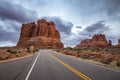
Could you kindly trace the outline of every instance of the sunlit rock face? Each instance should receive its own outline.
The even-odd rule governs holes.
[[[92,36],[92,39],[85,39],[81,41],[79,45],[76,46],[76,48],[85,47],[91,47],[89,48],[96,47],[107,47],[112,46],[112,42],[110,41],[111,40],[107,41],[105,35],[103,34],[96,34]]]
[[[44,19],[40,19],[42,20],[38,20],[36,25],[33,21],[33,23],[22,24],[22,26],[19,40],[17,46],[18,47],[27,47],[34,46],[36,48],[63,48],[64,46],[60,39],[60,35],[59,32],[55,27],[55,26],[54,22],[50,21],[51,22],[48,22]]]

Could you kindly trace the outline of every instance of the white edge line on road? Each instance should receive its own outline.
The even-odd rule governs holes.
[[[115,70],[111,68],[109,68],[99,65],[93,63],[89,63],[96,66],[97,66],[97,67],[109,70],[116,72],[119,72],[120,74],[120,71]],[[88,62],[87,61],[87,63],[88,63]]]
[[[98,65],[92,62],[93,63],[87,62],[89,61],[84,61],[79,58],[78,59],[78,60],[89,64],[94,65],[100,68],[105,69],[116,72],[120,72],[120,71],[114,70],[115,69],[105,67],[101,65]]]
[[[79,60],[80,61],[93,65],[97,66],[97,67],[110,70],[116,72],[120,72],[120,71],[119,71],[109,68],[103,67],[105,66],[98,65],[94,63],[90,63],[86,61],[80,60],[82,59],[74,56],[72,56],[59,53],[62,55],[68,56],[69,57],[73,57],[71,58],[75,57],[74,58]]]
[[[40,54],[39,52],[34,62],[27,75],[25,79],[25,80],[29,80],[28,79],[35,65]]]

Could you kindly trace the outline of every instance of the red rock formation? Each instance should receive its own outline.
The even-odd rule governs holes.
[[[19,47],[27,47],[34,46],[36,48],[63,48],[63,44],[60,40],[60,35],[58,31],[55,27],[55,26],[54,22],[50,21],[50,22],[45,21],[47,20],[42,19],[40,20],[38,20],[37,23],[38,24],[32,23],[23,24],[21,30],[20,38],[17,45]]]
[[[92,38],[92,47],[106,47],[108,43],[106,39],[104,34],[95,34]]]
[[[91,45],[92,39],[85,39],[81,41],[79,45],[75,46],[78,47],[90,47]]]
[[[112,44],[110,40],[108,41],[107,42],[106,38],[104,34],[96,34],[91,38],[93,39],[86,39],[81,41],[79,45],[75,46],[78,48],[83,47],[91,47],[89,48],[96,47],[105,47],[113,45]]]
[[[118,39],[118,46],[120,46],[120,39]]]
[[[108,46],[112,46],[112,41],[110,40],[108,40]]]

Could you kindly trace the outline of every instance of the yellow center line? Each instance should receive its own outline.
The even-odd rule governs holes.
[[[70,70],[76,74],[80,77],[84,79],[85,80],[92,80],[90,78],[85,75],[74,68],[62,61],[49,53],[48,53],[51,57],[63,65]]]

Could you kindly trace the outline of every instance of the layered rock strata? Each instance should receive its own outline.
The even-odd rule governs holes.
[[[89,48],[96,47],[103,47],[112,46],[112,42],[110,41],[111,40],[107,41],[105,35],[103,34],[97,34],[93,35],[92,39],[85,39],[81,41],[79,45],[75,46],[78,48],[83,47],[91,47]]]
[[[64,46],[60,39],[60,35],[59,31],[55,28],[55,26],[54,22],[50,21],[51,22],[48,22],[44,19],[40,19],[42,20],[38,20],[36,25],[34,22],[25,24],[22,24],[22,26],[19,40],[17,46],[18,47],[28,47],[32,46],[36,48],[63,48]]]

